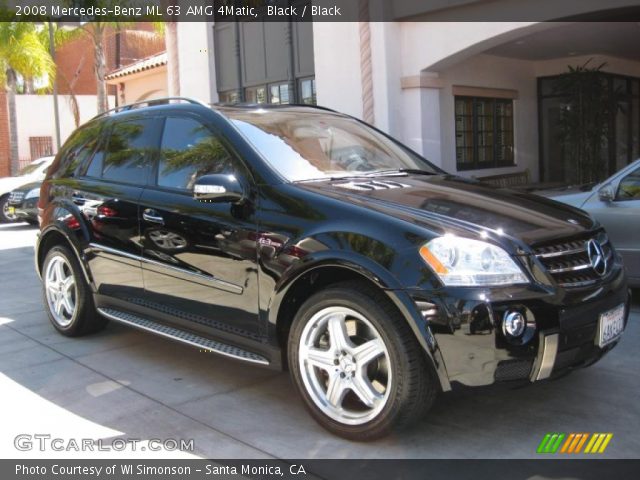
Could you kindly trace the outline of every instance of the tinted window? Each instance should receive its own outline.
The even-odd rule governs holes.
[[[103,161],[102,178],[121,182],[142,184],[146,183],[152,168],[152,151],[157,148],[157,132],[155,127],[158,122],[153,118],[116,122],[108,141],[106,154]]]
[[[640,167],[628,175],[623,178],[620,183],[618,189],[617,200],[640,200]]]
[[[219,137],[210,131],[206,126],[191,118],[176,118],[170,117],[166,119],[162,140],[158,173],[158,186],[191,190],[196,179],[207,174],[230,173],[236,173],[240,166],[239,162],[235,159],[223,145]]]
[[[105,153],[103,144],[95,153],[86,171],[85,175],[92,177],[100,177],[102,173],[102,169],[104,156]]]
[[[72,138],[72,142],[64,153],[61,168],[61,172],[63,176],[69,176],[77,174],[85,163],[90,157],[94,151],[97,143],[100,137],[100,125],[96,124],[92,124],[77,131]]]

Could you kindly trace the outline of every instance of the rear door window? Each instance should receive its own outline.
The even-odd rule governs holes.
[[[102,179],[125,183],[136,184],[146,184],[152,171],[154,154],[157,150],[159,138],[159,127],[161,122],[156,118],[140,118],[115,122],[111,131],[103,159],[95,158],[89,170],[95,171],[99,167],[98,163],[102,163]]]

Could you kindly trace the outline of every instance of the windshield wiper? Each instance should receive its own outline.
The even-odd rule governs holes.
[[[439,172],[433,172],[425,170],[416,169],[408,168],[402,168],[398,169],[392,169],[369,172],[363,176],[369,177],[384,176],[390,176],[407,174],[430,175],[439,175]]]

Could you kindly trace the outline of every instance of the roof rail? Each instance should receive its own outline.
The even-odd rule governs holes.
[[[151,106],[171,103],[173,101],[181,101],[210,108],[210,106],[203,102],[186,97],[174,96],[170,97],[165,97],[149,99],[125,105],[115,107],[99,114],[92,118],[92,120],[105,116],[138,108],[142,108],[144,106]]]

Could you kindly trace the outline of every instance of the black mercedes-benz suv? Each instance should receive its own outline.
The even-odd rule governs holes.
[[[99,116],[77,130],[61,149],[42,186],[39,205],[41,228],[35,258],[50,321],[63,335],[76,336],[100,330],[109,319],[236,359],[278,369],[287,366],[309,413],[328,430],[350,439],[374,439],[411,422],[429,408],[438,392],[451,390],[453,384],[480,386],[503,382],[536,382],[594,363],[617,344],[628,320],[630,296],[622,263],[604,230],[582,211],[530,194],[495,188],[448,174],[390,137],[357,119],[315,106],[208,106],[186,99],[166,99],[158,103],[126,106]]]

